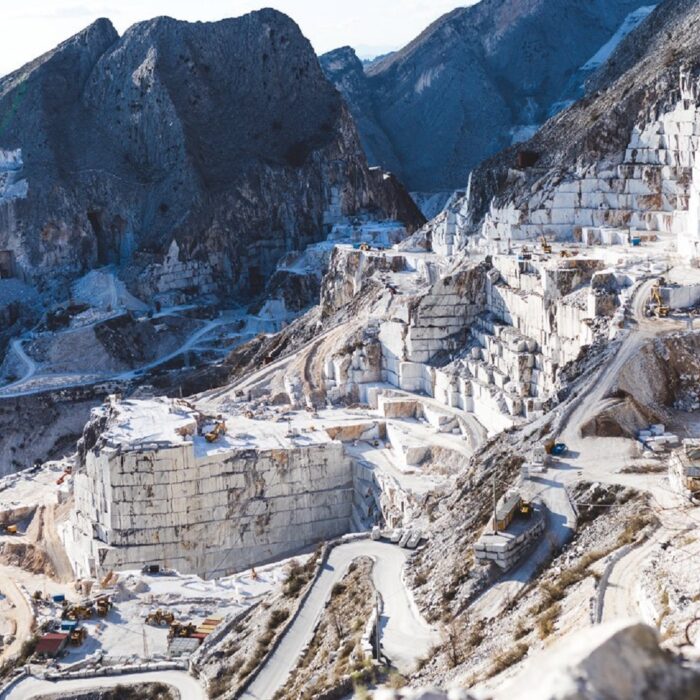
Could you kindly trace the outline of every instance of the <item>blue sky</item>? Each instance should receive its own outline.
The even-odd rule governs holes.
[[[109,17],[120,33],[137,21],[164,14],[187,20],[213,20],[240,15],[253,10],[271,6],[288,14],[296,20],[319,54],[347,43],[354,46],[362,57],[377,55],[403,46],[440,15],[456,7],[472,4],[475,0],[336,0],[270,0],[266,2],[251,0],[22,0],[18,2],[0,0],[0,75],[4,75],[51,48],[99,17]]]

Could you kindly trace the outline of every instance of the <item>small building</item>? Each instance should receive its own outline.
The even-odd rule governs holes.
[[[60,632],[45,633],[39,640],[34,653],[39,657],[46,658],[56,658],[63,652],[68,642],[69,634]]]

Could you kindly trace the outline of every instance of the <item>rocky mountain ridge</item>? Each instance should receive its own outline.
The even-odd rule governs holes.
[[[402,49],[370,65],[366,70],[348,46],[320,57],[325,71],[344,96],[355,118],[370,160],[394,171],[412,191],[453,190],[465,186],[470,169],[484,159],[516,141],[526,140],[549,115],[578,96],[579,85],[571,78],[614,36],[629,14],[654,4],[649,0],[628,0],[581,3],[570,0],[486,0],[445,14]]]
[[[190,24],[163,17],[134,25],[120,38],[108,20],[100,20],[40,58],[0,81],[0,250],[10,251],[15,274],[44,290],[59,293],[64,283],[94,267],[116,265],[138,297],[192,292],[244,299],[260,291],[280,255],[324,237],[333,222],[365,211],[381,218],[403,218],[411,228],[422,223],[421,216],[396,181],[370,172],[351,119],[337,93],[324,78],[313,50],[294,22],[279,12],[265,9],[240,18],[211,23]],[[2,162],[13,177],[2,186]]]

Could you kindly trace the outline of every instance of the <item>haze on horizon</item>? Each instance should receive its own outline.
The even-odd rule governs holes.
[[[190,21],[209,21],[238,16],[263,7],[273,7],[287,14],[296,21],[319,54],[344,45],[352,45],[363,59],[401,48],[441,15],[457,7],[473,4],[477,0],[364,0],[320,2],[316,0],[210,0],[194,3],[190,0],[72,0],[25,0],[21,3],[3,2],[0,11],[0,76],[10,73],[58,44],[100,17],[109,17],[121,35],[133,23],[161,15],[167,15]]]

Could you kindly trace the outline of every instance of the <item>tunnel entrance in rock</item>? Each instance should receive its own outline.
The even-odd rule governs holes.
[[[257,294],[263,291],[265,283],[265,280],[258,266],[250,266],[248,274],[250,292],[253,294]]]
[[[109,264],[108,246],[105,235],[102,218],[102,212],[99,210],[92,210],[87,212],[87,217],[95,236],[97,247],[97,256],[98,264],[103,265]]]
[[[99,265],[106,265],[120,263],[118,232],[106,224],[103,211],[99,209],[92,209],[87,212],[87,217],[95,236],[97,247],[97,261]]]
[[[8,279],[15,276],[15,266],[14,253],[9,250],[0,250],[0,279]]]

